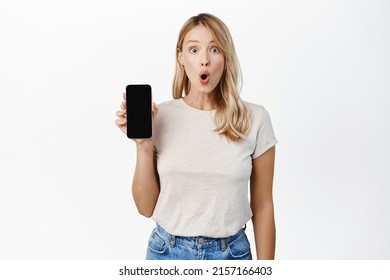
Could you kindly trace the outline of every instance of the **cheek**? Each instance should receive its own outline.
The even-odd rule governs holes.
[[[187,56],[184,58],[184,62],[187,67],[192,67],[193,65],[197,65],[197,63],[199,59],[197,56],[193,55],[191,56]]]
[[[194,65],[196,65],[196,62],[194,58],[185,58],[184,60],[184,64],[185,68],[184,66],[185,72],[188,74],[186,75],[191,75],[194,71]]]
[[[224,59],[223,57],[222,59],[218,59],[216,62],[216,67],[218,72],[220,72],[221,76],[224,69],[225,64]]]

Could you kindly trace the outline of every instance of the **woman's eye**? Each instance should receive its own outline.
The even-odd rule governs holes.
[[[215,53],[219,53],[219,49],[216,47],[212,47],[211,50],[211,52]]]
[[[197,51],[197,49],[195,48],[190,48],[190,52],[192,53],[196,53]]]

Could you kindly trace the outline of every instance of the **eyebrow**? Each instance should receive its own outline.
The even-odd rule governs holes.
[[[193,43],[201,43],[197,40],[188,40],[186,43],[186,44]],[[213,40],[208,43],[210,44],[211,43],[215,43],[215,41]]]

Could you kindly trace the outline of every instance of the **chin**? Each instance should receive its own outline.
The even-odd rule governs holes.
[[[215,90],[216,86],[206,85],[204,85],[200,87],[199,91],[206,94],[213,92]]]

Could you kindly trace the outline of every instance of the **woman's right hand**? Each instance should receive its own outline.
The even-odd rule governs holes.
[[[127,135],[127,129],[126,108],[126,93],[123,93],[123,100],[120,106],[121,110],[117,111],[116,114],[118,118],[115,122],[116,124],[125,135]],[[131,139],[137,143],[135,144],[145,144],[145,145],[149,144],[154,146],[154,138],[153,134],[151,138],[139,139]],[[158,111],[158,109],[155,103],[153,101],[152,106],[152,115],[153,123]]]

